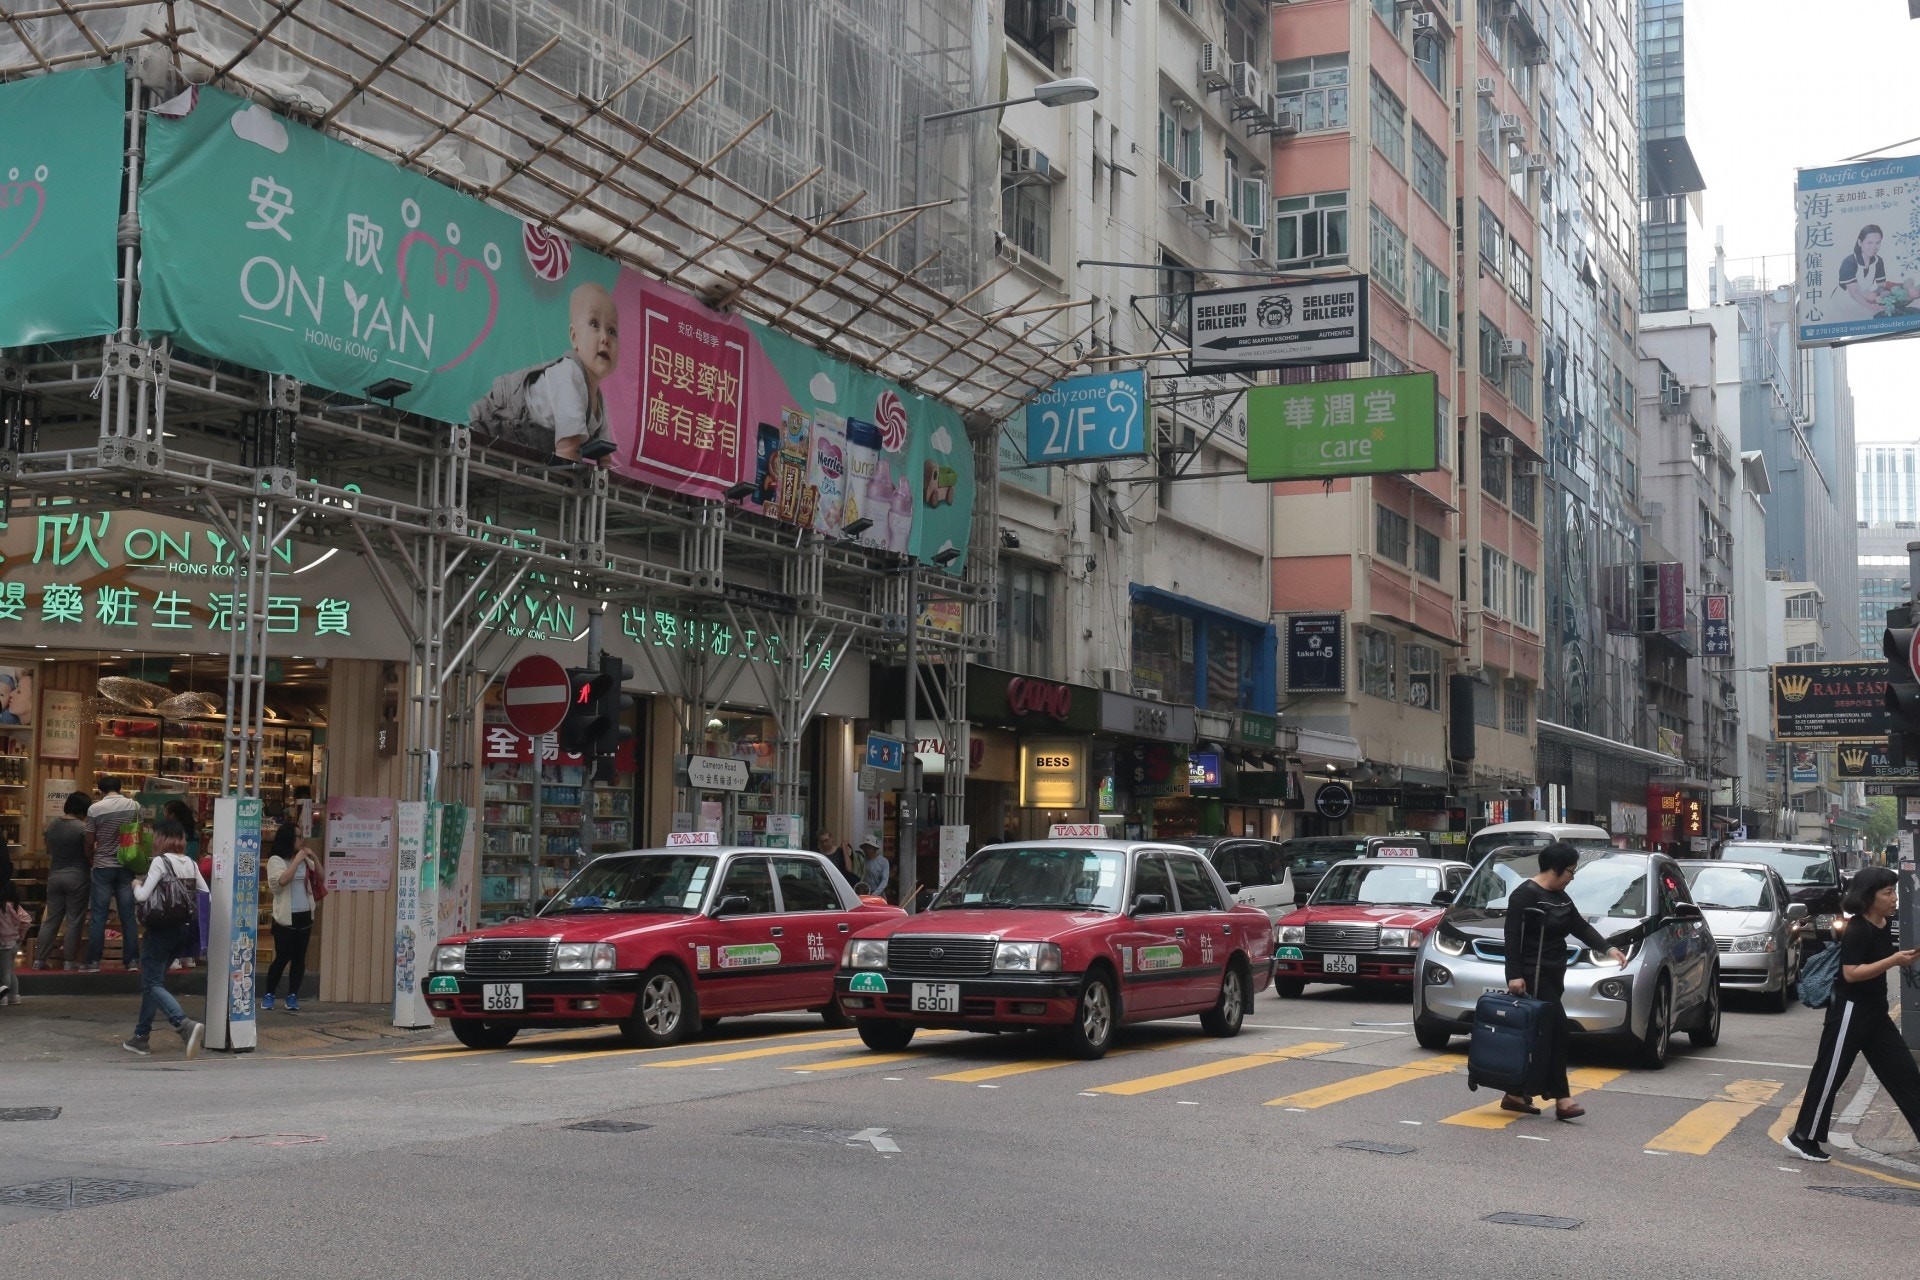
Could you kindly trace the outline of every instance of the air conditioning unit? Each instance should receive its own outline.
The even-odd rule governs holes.
[[[1415,34],[1439,34],[1440,29],[1437,16],[1430,13],[1416,13],[1412,20],[1412,29]]]
[[[1202,86],[1211,91],[1228,87],[1230,62],[1225,47],[1211,42],[1201,44],[1199,79]]]
[[[1035,148],[1011,148],[1005,152],[1005,173],[1014,176],[1032,176],[1051,182],[1057,173],[1045,153]]]
[[[1539,464],[1533,459],[1515,459],[1512,465],[1512,474],[1516,477],[1530,477],[1538,474]]]
[[[1177,206],[1183,208],[1190,208],[1195,205],[1198,185],[1194,179],[1186,178],[1179,181],[1176,187]]]
[[[1671,384],[1664,389],[1662,396],[1662,404],[1664,409],[1676,411],[1685,408],[1687,397],[1687,388],[1678,384]]]
[[[1271,99],[1270,115],[1274,122],[1273,132],[1280,136],[1292,136],[1298,134],[1301,130],[1303,122],[1300,114],[1282,110],[1280,106],[1281,96],[1276,94]]]
[[[1524,362],[1528,360],[1529,354],[1527,344],[1524,339],[1512,338],[1501,338],[1500,343],[1500,349],[1499,354],[1502,361],[1512,363]]]
[[[1547,172],[1550,168],[1550,157],[1545,153],[1527,153],[1525,160],[1525,167],[1527,172]]]
[[[1142,686],[1134,689],[1134,695],[1144,700],[1158,702],[1163,701],[1162,691],[1156,688]]]
[[[1229,67],[1229,95],[1236,105],[1244,107],[1256,106],[1262,97],[1262,78],[1253,64],[1244,62],[1235,62]]]
[[[1479,98],[1493,98],[1496,93],[1496,80],[1492,77],[1477,77],[1476,82],[1476,93]]]
[[[1525,128],[1522,117],[1517,114],[1510,113],[1499,116],[1499,132],[1506,136],[1524,136]]]
[[[1229,215],[1227,201],[1214,197],[1206,197],[1202,203],[1202,219],[1208,226],[1220,230],[1225,229]]]
[[[1046,10],[1046,25],[1050,31],[1068,30],[1077,27],[1077,8],[1075,0],[1048,0]]]
[[[1513,438],[1505,435],[1488,435],[1483,437],[1483,449],[1486,453],[1497,456],[1510,456],[1513,450]]]

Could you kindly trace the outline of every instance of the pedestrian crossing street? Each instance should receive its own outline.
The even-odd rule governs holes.
[[[1044,1091],[1066,1097],[1172,1100],[1182,1105],[1244,1104],[1257,1093],[1254,1105],[1299,1114],[1331,1111],[1362,1100],[1393,1101],[1405,1111],[1404,1123],[1498,1132],[1528,1121],[1541,1133],[1555,1128],[1549,1114],[1535,1118],[1500,1109],[1498,1095],[1464,1090],[1465,1052],[1424,1053],[1400,1065],[1370,1068],[1350,1060],[1354,1049],[1382,1050],[1378,1039],[1357,1045],[1331,1028],[1313,1038],[1247,1052],[1221,1052],[1240,1043],[1199,1035],[1177,1025],[1130,1029],[1103,1059],[1093,1062],[1045,1055],[1048,1042],[1036,1037],[921,1031],[905,1051],[885,1053],[869,1051],[855,1033],[814,1028],[700,1041],[664,1049],[628,1048],[606,1029],[527,1033],[503,1050],[474,1050],[452,1046],[396,1055],[393,1061],[424,1066],[490,1057],[511,1068],[556,1068],[616,1064],[647,1072],[730,1071],[759,1073],[769,1082],[811,1077],[827,1080],[884,1067],[889,1081]],[[1706,1099],[1653,1091],[1649,1082],[1671,1080],[1675,1094],[1689,1087],[1678,1059],[1665,1076],[1608,1066],[1577,1066],[1568,1073],[1574,1095],[1615,1092],[1603,1121],[1609,1131],[1652,1118],[1643,1148],[1650,1153],[1705,1157],[1742,1129],[1778,1142],[1800,1103],[1799,1089],[1777,1079],[1717,1077]],[[1311,1064],[1319,1077],[1329,1070],[1352,1071],[1335,1080],[1290,1088],[1288,1076]],[[1461,1108],[1468,1097],[1489,1100]]]

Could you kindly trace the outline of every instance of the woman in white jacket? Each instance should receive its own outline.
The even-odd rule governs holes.
[[[178,821],[163,818],[151,825],[155,855],[146,875],[135,882],[133,891],[144,929],[140,950],[141,1008],[134,1035],[122,1045],[127,1051],[143,1057],[151,1054],[150,1035],[155,1010],[163,1012],[185,1046],[185,1057],[197,1058],[204,1038],[204,1024],[190,1019],[165,984],[172,960],[192,955],[198,946],[197,895],[208,890],[195,862],[185,854],[186,832]]]

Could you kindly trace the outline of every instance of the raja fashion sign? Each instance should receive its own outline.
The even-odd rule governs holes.
[[[1146,456],[1145,431],[1148,385],[1144,368],[1076,377],[1057,382],[1028,402],[1023,411],[1025,418],[1025,461],[1030,464],[1068,464],[1091,460]]]
[[[1430,471],[1438,467],[1437,377],[1432,372],[1317,383],[1253,387],[1247,392],[1248,442],[1248,479],[1255,482]]]
[[[1771,668],[1774,738],[1778,741],[1858,740],[1883,738],[1889,730],[1889,715],[1884,700],[1889,671],[1886,661],[1774,664]]]
[[[1920,156],[1880,159],[1799,171],[1796,194],[1796,264],[1800,285],[1797,302],[1798,344],[1806,347],[1920,332],[1920,221]]]
[[[1256,369],[1294,364],[1359,362],[1368,359],[1367,277],[1355,275],[1290,284],[1273,284],[1201,292],[1190,295],[1190,373]]]
[[[0,85],[0,349],[107,334],[118,328],[117,230],[124,151],[125,65],[118,62],[95,69],[36,76]]]
[[[964,570],[974,484],[971,442],[954,410],[583,250],[543,229],[218,90],[198,88],[152,113],[140,208],[143,235],[141,327],[195,350],[355,396],[390,378],[406,383],[396,407],[530,446],[548,429],[558,454],[597,440],[615,473],[691,496],[718,501],[742,481],[753,487],[739,502],[751,510],[832,535],[862,519],[858,542],[926,560],[949,547],[961,552],[948,571]]]

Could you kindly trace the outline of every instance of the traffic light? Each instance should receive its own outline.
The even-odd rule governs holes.
[[[622,744],[633,737],[633,730],[626,725],[626,713],[636,705],[632,697],[622,692],[622,684],[634,675],[633,666],[603,650],[599,672],[594,683],[598,693],[596,732],[591,747],[593,766],[591,781],[612,783],[615,779],[617,753]]]
[[[569,704],[558,733],[558,745],[567,754],[585,756],[592,754],[606,727],[603,717],[603,705],[608,679],[604,673],[584,668],[568,668]]]
[[[1883,650],[1889,666],[1889,676],[1885,694],[1885,706],[1889,717],[1888,756],[1891,763],[1899,764],[1920,759],[1920,676],[1914,669],[1913,660],[1916,629],[1913,625],[1912,606],[1902,605],[1889,609],[1883,639]]]

